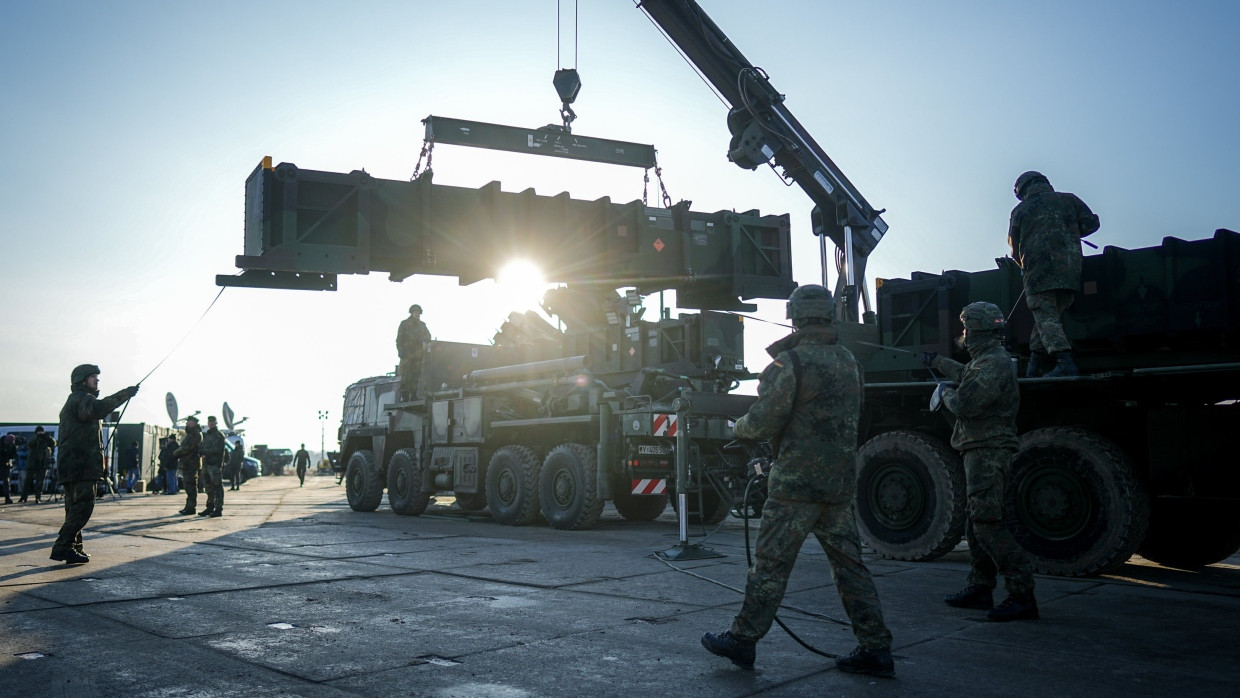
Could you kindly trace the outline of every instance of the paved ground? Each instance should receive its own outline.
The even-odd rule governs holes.
[[[840,674],[830,660],[805,651],[777,627],[759,646],[757,671],[743,672],[699,647],[701,633],[725,629],[741,598],[736,592],[675,569],[650,554],[677,546],[676,528],[669,513],[652,523],[623,522],[610,508],[598,528],[582,532],[505,527],[440,504],[421,517],[352,513],[333,477],[313,477],[300,489],[293,477],[267,477],[227,496],[223,518],[175,517],[184,498],[142,494],[100,501],[85,536],[91,563],[73,568],[47,559],[63,510],[48,504],[0,506],[0,694],[12,696],[499,696],[711,696],[783,695],[1228,696],[1240,695],[1240,557],[1196,572],[1161,568],[1136,558],[1114,575],[1092,579],[1038,578],[1041,622],[986,624],[980,612],[951,610],[938,599],[963,585],[968,553],[960,549],[933,563],[873,562],[886,615],[895,635],[898,678],[886,680]],[[814,613],[843,617],[822,551],[807,545],[797,565],[786,603]],[[742,587],[746,562],[740,521],[728,521],[704,543],[727,557],[674,565],[729,586]],[[848,627],[788,609],[780,615],[802,637],[825,652],[848,652],[854,644]]]

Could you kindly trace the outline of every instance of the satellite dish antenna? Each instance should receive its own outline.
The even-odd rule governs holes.
[[[231,431],[234,427],[233,418],[234,420],[234,413],[226,401],[224,401],[222,409],[222,418],[227,429]]]
[[[174,427],[176,426],[178,419],[178,408],[176,400],[174,396],[171,392],[167,392],[165,400],[168,414]]]

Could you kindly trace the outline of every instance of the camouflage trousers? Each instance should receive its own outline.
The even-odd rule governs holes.
[[[841,602],[850,620],[859,645],[868,649],[890,648],[892,637],[884,622],[876,588],[871,575],[861,559],[861,546],[851,503],[827,504],[786,500],[771,496],[765,503],[752,566],[748,574],[744,602],[729,631],[738,638],[756,641],[768,633],[784,595],[788,579],[800,549],[809,534],[813,533],[825,552],[833,572]]]
[[[966,524],[966,538],[970,549],[971,568],[967,582],[992,589],[996,586],[998,574],[1004,574],[1008,594],[1021,595],[1032,593],[1034,588],[1031,566],[1027,555],[1017,542],[1003,520],[1003,508],[1005,487],[1014,450],[1006,448],[979,448],[964,451],[963,456],[967,490],[968,520]]]
[[[224,496],[222,464],[203,464],[201,476],[202,488],[206,495],[206,511],[217,512],[222,511]]]
[[[420,377],[422,362],[422,354],[418,353],[415,359],[404,359],[400,361],[398,368],[398,374],[400,379],[401,400],[416,398],[418,383]]]
[[[184,510],[189,511],[195,510],[197,505],[197,489],[199,473],[199,467],[190,468],[182,467],[179,470],[183,488],[186,494],[186,502]]]
[[[1033,327],[1029,344],[1030,350],[1050,354],[1072,349],[1063,327],[1062,315],[1072,304],[1075,298],[1075,292],[1061,289],[1041,292],[1026,295],[1026,301],[1033,317]]]
[[[82,480],[63,483],[64,495],[65,519],[52,549],[52,553],[65,553],[71,550],[81,552],[83,548],[82,532],[93,513],[96,496],[97,480]]]

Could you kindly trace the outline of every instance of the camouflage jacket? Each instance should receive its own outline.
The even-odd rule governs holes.
[[[28,444],[27,468],[45,470],[51,463],[53,449],[57,447],[56,440],[45,432],[36,435]]]
[[[408,317],[399,324],[396,342],[399,357],[403,360],[413,359],[420,356],[426,342],[431,341],[431,335],[426,325],[419,319]]]
[[[106,477],[101,420],[126,401],[130,395],[126,389],[99,400],[89,389],[80,385],[74,388],[59,414],[59,454],[57,466],[57,479],[60,484],[78,481],[101,480]]]
[[[1018,442],[1016,421],[1020,400],[1016,373],[1008,353],[997,339],[971,351],[972,359],[967,365],[942,356],[935,357],[932,367],[946,375],[956,383],[958,387],[945,389],[942,394],[943,404],[956,418],[951,440],[952,447],[960,451],[978,448],[1016,448]]]
[[[1080,239],[1098,230],[1100,225],[1099,219],[1082,200],[1070,193],[1055,192],[1050,185],[1043,182],[1029,184],[1027,197],[1012,210],[1008,239],[1013,257],[1023,269],[1025,291],[1030,294],[1059,289],[1079,291],[1082,261]]]
[[[199,447],[202,441],[202,435],[201,428],[196,428],[192,429],[187,429],[186,435],[181,444],[173,454],[179,459],[179,467],[196,471],[201,466],[201,461],[199,451]]]
[[[203,458],[203,463],[208,466],[222,466],[226,451],[224,435],[216,428],[209,428],[203,435],[198,451]]]
[[[307,451],[303,449],[299,449],[294,456],[294,463],[295,467],[307,467],[310,463],[310,458]]]
[[[734,433],[739,438],[771,440],[776,452],[767,490],[773,496],[791,500],[842,504],[853,499],[856,478],[856,449],[863,383],[858,364],[851,353],[839,344],[837,331],[829,326],[811,325],[771,345],[767,350],[775,359],[761,374],[757,400],[745,415],[736,422]]]

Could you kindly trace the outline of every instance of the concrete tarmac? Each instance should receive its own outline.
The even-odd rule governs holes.
[[[730,518],[717,530],[691,526],[691,541],[724,557],[667,563],[651,554],[679,547],[671,508],[656,522],[624,522],[610,506],[596,529],[578,532],[496,525],[484,514],[463,513],[446,498],[419,517],[396,516],[384,505],[374,513],[351,512],[334,478],[263,477],[226,493],[223,517],[175,516],[185,497],[137,494],[99,500],[84,536],[91,562],[75,567],[47,559],[64,511],[58,504],[0,506],[0,694],[7,696],[436,696],[815,696],[1240,696],[1240,557],[1196,571],[1163,568],[1136,557],[1113,575],[1083,579],[1037,577],[1040,622],[985,623],[983,612],[951,609],[940,598],[964,586],[969,560],[964,546],[932,563],[894,562],[867,555],[894,638],[897,678],[886,680],[839,673],[831,659],[807,652],[777,626],[758,646],[756,671],[743,671],[700,647],[701,633],[725,630],[740,603],[743,585],[746,569],[742,523]],[[781,618],[803,639],[826,653],[848,653],[854,646],[823,552],[810,538],[793,573]]]

